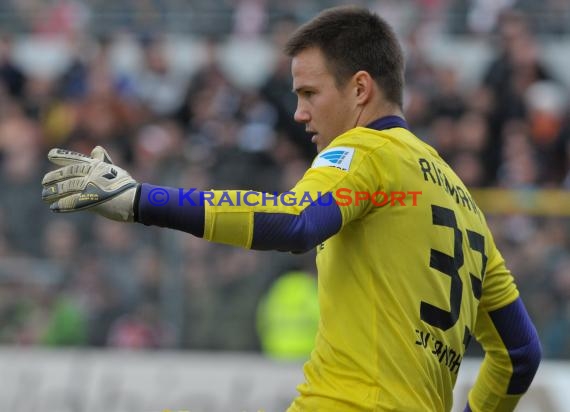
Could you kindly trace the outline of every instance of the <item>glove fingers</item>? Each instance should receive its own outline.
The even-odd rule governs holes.
[[[92,165],[83,163],[75,163],[70,165],[69,165],[47,173],[42,180],[42,185],[44,186],[53,184],[57,182],[72,178],[79,177],[83,177],[89,174],[92,169]]]
[[[112,159],[104,148],[100,146],[96,146],[92,151],[91,153],[91,157],[96,160],[100,160],[104,162],[109,164],[113,164]]]
[[[54,148],[49,151],[48,155],[48,159],[53,163],[61,166],[65,166],[76,163],[92,163],[93,159],[86,155],[80,153],[58,148]]]
[[[42,201],[51,203],[63,197],[69,196],[69,195],[81,192],[84,188],[86,183],[85,179],[81,177],[77,178],[72,178],[59,182],[49,185],[45,185],[42,191]]]
[[[72,194],[58,200],[50,204],[50,210],[60,213],[71,212],[81,210],[75,208],[80,196],[80,192],[75,194]]]
[[[133,221],[134,215],[132,207],[136,190],[136,186],[131,186],[115,198],[109,204],[99,201],[91,195],[87,195],[83,193],[72,194],[58,200],[50,204],[50,209],[55,212],[60,213],[66,213],[84,210],[88,210],[117,221]]]

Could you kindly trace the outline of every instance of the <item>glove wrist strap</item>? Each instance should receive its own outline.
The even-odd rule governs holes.
[[[133,218],[134,222],[139,222],[139,205],[141,193],[141,189],[142,185],[140,183],[138,184],[137,185],[133,203]]]

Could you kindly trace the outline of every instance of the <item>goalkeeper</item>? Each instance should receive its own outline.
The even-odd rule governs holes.
[[[310,168],[290,192],[296,201],[307,195],[320,201],[310,204],[297,202],[245,202],[242,191],[187,192],[134,181],[127,172],[112,163],[105,150],[97,146],[89,156],[58,149],[50,150],[49,160],[62,167],[44,176],[42,197],[56,213],[88,210],[115,220],[174,228],[211,241],[252,249],[303,252],[316,248],[321,319],[313,353],[304,367],[305,382],[298,386],[299,395],[287,411],[448,411],[452,409],[453,389],[471,335],[481,343],[486,354],[478,377],[469,394],[466,411],[512,411],[530,385],[540,362],[541,350],[537,334],[521,300],[513,278],[497,248],[483,216],[464,185],[437,153],[410,131],[402,113],[403,59],[401,48],[389,24],[365,9],[346,7],[326,10],[296,31],[286,45],[286,52],[292,59],[293,88],[298,100],[294,120],[303,123],[319,151]],[[378,207],[367,194],[421,192],[415,205],[387,204]],[[340,189],[358,194],[361,201],[342,206],[336,196]]]

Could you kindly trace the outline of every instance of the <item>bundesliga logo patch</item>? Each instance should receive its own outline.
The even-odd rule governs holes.
[[[312,168],[321,167],[335,167],[348,172],[354,153],[354,148],[344,147],[335,147],[324,151],[319,154],[312,164]]]

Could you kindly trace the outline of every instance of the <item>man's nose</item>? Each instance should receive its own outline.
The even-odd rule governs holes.
[[[299,123],[308,123],[310,119],[310,116],[308,112],[300,105],[298,105],[294,114],[294,120]]]

